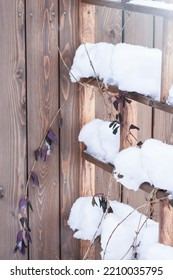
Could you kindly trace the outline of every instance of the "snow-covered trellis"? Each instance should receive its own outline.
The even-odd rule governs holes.
[[[167,119],[168,113],[173,115],[173,110],[172,105],[167,105],[168,95],[173,84],[173,35],[171,30],[173,29],[173,22],[172,18],[173,12],[173,8],[172,4],[161,4],[154,2],[154,6],[152,6],[152,1],[134,1],[126,3],[122,3],[115,1],[82,0],[80,9],[81,19],[81,32],[80,34],[81,42],[88,43],[93,43],[106,40],[99,35],[95,35],[99,32],[98,28],[109,28],[109,20],[105,21],[105,25],[98,25],[97,16],[104,8],[104,12],[109,10],[110,15],[116,14],[115,26],[110,30],[110,34],[113,34],[113,40],[110,36],[109,42],[117,44],[123,41],[132,44],[138,44],[151,47],[157,47],[162,49],[162,54],[160,94],[160,101],[147,96],[145,97],[135,92],[128,93],[124,90],[120,91],[122,95],[135,101],[125,107],[121,106],[120,110],[123,120],[121,125],[120,142],[120,148],[123,149],[134,143],[134,138],[127,139],[127,132],[132,123],[138,124],[143,132],[137,132],[137,136],[142,138],[142,141],[148,138],[161,138],[162,141],[172,144],[171,137],[171,128],[164,128],[160,127],[159,118],[163,121]],[[98,84],[98,80],[89,82],[86,78],[83,82],[87,82],[87,86],[81,91],[80,99],[81,127],[88,122],[97,116],[97,110],[98,106],[102,106],[102,119],[108,118],[107,111],[108,108],[105,109],[103,103],[98,96],[97,88],[101,89],[101,85]],[[87,155],[83,154],[80,167],[81,181],[81,186],[80,195],[92,195],[96,192],[95,183],[95,176],[97,173],[97,166],[102,167],[105,171],[111,172],[111,165],[102,164],[98,161]],[[173,231],[172,227],[173,221],[173,209],[165,199],[160,201],[160,206],[155,211],[160,213],[160,218],[159,222],[160,226],[160,242],[167,245],[173,246]],[[138,197],[125,190],[122,196],[122,187],[116,194],[116,198],[129,203],[135,204],[135,199],[140,203],[141,192]],[[146,36],[140,37],[141,30],[131,30],[130,27],[139,20],[143,22],[139,25],[143,32],[148,32]],[[121,28],[122,10],[131,11],[125,13],[125,24]],[[107,90],[113,93],[118,92],[118,87],[110,85]],[[87,245],[83,242],[81,246],[81,255],[86,249]],[[159,199],[165,196],[164,192],[158,192],[156,195]],[[148,193],[151,189],[144,185],[141,188]],[[149,14],[155,16],[154,26],[152,16],[148,17],[143,14]],[[163,35],[159,37],[160,26],[162,26]],[[140,19],[135,13],[136,11],[140,13]],[[101,55],[104,61],[104,52]],[[97,74],[93,72],[93,77]],[[142,200],[144,200],[144,194]]]

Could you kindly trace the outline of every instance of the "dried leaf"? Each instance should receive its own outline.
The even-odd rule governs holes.
[[[25,248],[27,248],[27,247],[24,241],[23,236],[23,230],[20,230],[17,235],[16,245],[13,251],[13,253],[15,253],[19,250],[24,256],[25,253]]]
[[[43,161],[46,161],[47,151],[47,149],[41,149],[41,151],[40,156]]]
[[[109,206],[108,209],[108,213],[113,213],[113,210],[111,206]]]
[[[22,247],[20,251],[21,251],[22,255],[25,255],[25,248],[27,248],[26,244],[25,243],[23,239],[22,242]]]
[[[113,134],[117,134],[118,130],[120,126],[116,127],[113,131]]]
[[[26,240],[30,243],[32,243],[32,241],[30,233],[27,229],[25,232],[25,236]]]
[[[129,130],[133,129],[140,130],[140,128],[132,124],[131,124],[129,128]]]
[[[29,230],[27,231],[31,231],[29,227],[29,223],[27,217],[21,217],[20,220],[20,222],[23,228]]]
[[[20,243],[18,242],[22,241],[23,237],[23,230],[20,230],[17,235],[17,238],[16,243]]]
[[[25,198],[21,198],[19,202],[19,212],[22,212],[23,210],[27,205],[27,199]]]
[[[105,197],[101,196],[103,197],[99,198],[100,207],[103,209],[103,213],[105,213],[107,208],[107,199],[106,201]]]
[[[137,144],[137,146],[141,147],[143,144],[142,140],[141,142],[140,140]]]
[[[45,140],[46,144],[46,146],[49,146],[50,147],[52,143],[52,141],[46,136]]]
[[[57,144],[58,140],[57,137],[52,130],[49,130],[47,134],[47,138],[51,140],[53,143]]]
[[[33,173],[32,171],[31,176],[33,183],[34,186],[39,186],[39,182],[37,174],[34,172]]]
[[[117,177],[120,179],[122,179],[124,176],[120,174],[119,173]]]
[[[38,149],[34,151],[34,153],[36,161],[37,161],[40,155],[40,153],[39,149]]]
[[[97,203],[94,196],[92,199],[92,206],[98,205],[97,206],[99,205]]]
[[[109,125],[109,129],[110,128],[114,125],[116,121],[112,121]]]
[[[27,203],[28,207],[33,211],[33,208],[31,203],[28,199]]]
[[[24,228],[26,218],[25,217],[21,217],[20,220],[20,222],[23,228]]]

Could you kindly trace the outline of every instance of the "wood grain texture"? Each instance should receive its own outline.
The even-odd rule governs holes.
[[[173,248],[173,225],[172,227],[173,221],[173,211],[172,206],[169,206],[169,204],[168,200],[164,201],[161,201],[160,204],[160,212],[159,229],[160,229],[159,234],[159,242],[164,244],[165,245],[172,246]]]
[[[169,91],[173,83],[173,66],[172,68],[173,62],[173,32],[172,34],[173,26],[173,21],[171,20],[164,19],[163,24],[163,38],[162,57],[162,65],[161,84],[161,100],[162,102],[166,102],[167,99],[169,94]]]
[[[24,192],[24,188],[26,177],[26,102],[25,79],[25,43],[24,39],[25,35],[24,16],[24,1],[15,0],[13,1],[8,0],[0,2],[0,59],[1,63],[0,72],[0,94],[1,98],[0,107],[0,128],[1,132],[0,137],[0,185],[4,188],[2,192],[3,196],[0,200],[0,221],[1,225],[0,232],[0,260],[24,259],[28,256],[23,257],[19,254],[12,254],[16,243],[16,236],[19,229],[17,214],[18,216],[18,203],[20,198]]]
[[[49,124],[58,108],[58,55],[57,51],[58,37],[57,27],[58,25],[58,2],[53,0],[31,0],[26,1],[27,43],[27,89],[28,137],[28,169],[30,169],[34,159],[34,151],[38,148],[43,136],[48,128]],[[48,156],[46,162],[39,161],[35,170],[39,177],[40,184],[39,188],[32,188],[32,184],[30,184],[29,191],[29,199],[31,200],[34,210],[29,216],[33,242],[30,248],[30,259],[54,259],[59,258],[60,247],[59,242],[59,156],[59,150],[58,145],[53,145],[51,156]],[[58,135],[58,128],[56,122],[52,128],[54,133]]]
[[[77,86],[71,83],[69,77],[69,73],[61,61],[60,62],[60,106],[64,106],[62,110],[63,122],[63,126],[60,132],[60,198],[61,220],[61,259],[79,259],[79,241],[73,238],[73,231],[68,227],[67,223],[72,205],[79,196],[79,146],[78,142],[79,124],[79,94]],[[60,40],[59,45],[62,55],[69,68],[71,67],[75,51],[78,45],[79,27],[78,0],[67,1],[69,0],[64,0],[59,2],[59,12],[60,24],[59,29],[60,31],[59,36]]]
[[[162,94],[161,98],[164,102],[167,97],[168,91],[173,82],[172,77],[172,63],[173,51],[172,22],[165,19],[163,20],[159,19],[156,22],[155,30],[156,28],[155,37],[156,47],[160,48],[163,52],[162,63],[162,71],[161,90],[161,94]],[[162,112],[158,110],[154,110],[154,120],[153,133],[153,137],[162,141],[168,144],[173,144],[173,115],[171,114]],[[156,216],[158,221],[159,221],[160,233],[159,241],[167,245],[173,246],[172,239],[173,239],[172,222],[173,213],[172,208],[168,207],[167,203],[163,202],[160,202],[160,210],[157,205],[157,213],[161,214]],[[173,0],[168,0],[165,2],[173,3]],[[163,36],[160,35],[161,31],[163,31]]]
[[[80,4],[80,12],[79,10],[80,18],[80,41],[86,43],[94,43],[95,37],[95,6],[84,4]],[[87,123],[95,118],[95,103],[97,91],[94,87],[85,86],[80,92],[80,97],[79,101],[80,109],[80,129]],[[79,192],[80,196],[93,196],[95,193],[95,166],[89,162],[85,161],[81,156],[80,165],[80,187]],[[80,240],[80,257],[82,260],[91,242]],[[89,253],[87,257],[89,259],[96,259],[95,250],[95,246],[93,246]],[[82,145],[80,150],[82,154],[83,149]]]

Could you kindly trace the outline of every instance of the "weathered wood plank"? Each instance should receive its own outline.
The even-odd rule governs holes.
[[[79,10],[80,18],[80,41],[86,43],[86,42],[90,43],[94,43],[95,37],[95,6],[84,4],[80,4],[80,12]],[[80,91],[80,97],[79,101],[80,107],[80,129],[84,125],[90,121],[95,118],[95,97],[97,93],[96,89],[92,87],[90,88],[86,87]],[[95,166],[89,162],[86,161],[81,158],[80,163],[80,185],[79,196],[93,196],[95,193]],[[90,243],[89,241],[80,241],[80,257],[82,260],[86,253]],[[95,259],[95,247],[94,245],[87,256],[88,259]],[[80,150],[82,154],[82,145]]]
[[[38,147],[44,134],[45,134],[50,122],[58,108],[58,55],[57,51],[58,37],[57,27],[58,25],[58,2],[53,0],[41,1],[30,0],[26,2],[27,42],[28,47],[27,50],[27,91],[28,135],[28,169],[30,170],[34,157],[34,152]],[[52,152],[45,162],[39,161],[35,170],[39,177],[40,183],[39,188],[35,188],[29,187],[29,199],[31,200],[34,210],[29,216],[33,242],[30,249],[30,259],[54,259],[59,258],[59,196],[59,150],[58,145],[52,147]],[[58,135],[58,128],[56,122],[51,129]]]
[[[79,196],[79,146],[78,142],[79,124],[79,94],[77,86],[71,83],[69,79],[69,72],[60,60],[60,79],[59,83],[60,87],[60,105],[62,107],[63,126],[60,132],[60,198],[61,220],[61,259],[79,259],[79,241],[73,238],[73,231],[68,227],[67,223],[72,205]],[[79,25],[78,2],[77,0],[67,1],[69,0],[59,1],[59,8],[60,22],[59,31],[60,29],[59,38],[60,38],[59,45],[61,52],[65,62],[70,69],[75,51],[79,43]]]
[[[24,20],[25,16],[24,9],[24,1],[13,0],[15,1],[6,0],[8,1],[1,1],[0,6],[0,59],[1,63],[0,72],[0,85],[1,89],[0,93],[1,97],[0,108],[0,132],[0,184],[2,187],[2,193],[3,197],[0,198],[0,219],[1,223],[0,242],[0,260],[23,259],[27,258],[27,255],[23,257],[19,254],[13,254],[13,250],[15,246],[17,232],[19,231],[18,216],[18,202],[24,192],[24,188],[26,177],[26,101],[25,78],[25,25]]]
[[[164,19],[163,24],[163,38],[162,57],[162,65],[161,84],[161,101],[165,103],[168,97],[170,88],[173,84],[173,69],[172,64],[173,66],[173,32],[172,34],[173,26],[173,21],[166,19]]]
[[[163,101],[167,100],[168,92],[173,82],[172,76],[173,74],[172,70],[173,56],[173,48],[172,25],[172,21],[168,21],[167,19],[163,19],[163,35],[161,39],[158,32],[157,36],[159,43],[158,47],[162,47],[163,56],[162,57],[162,69],[161,92],[161,100]],[[166,113],[160,112],[157,110],[155,110],[154,121],[154,138],[161,140],[168,144],[173,144],[173,115]],[[173,211],[172,207],[169,207],[167,202],[162,202],[161,200],[160,205],[160,212],[159,219],[160,233],[159,240],[162,244],[173,246],[172,239],[173,241],[173,231],[172,227],[173,215]],[[173,3],[173,0],[168,0],[165,2]]]
[[[24,190],[26,175],[26,137],[25,133],[26,129],[26,110],[25,71],[25,49],[24,32],[25,28],[24,23],[24,1],[3,1],[0,5],[1,14],[0,21],[0,39],[1,43],[0,52],[1,65],[0,74],[1,96],[0,109],[1,114],[0,123],[1,134],[0,139],[0,167],[0,184],[2,187],[2,194],[4,195],[0,200],[0,219],[2,224],[0,238],[0,259],[15,259],[26,258],[26,256],[22,257],[18,254],[14,255],[13,251],[16,241],[16,236],[19,229],[17,214],[18,214],[18,202]],[[10,24],[12,20],[13,25]]]

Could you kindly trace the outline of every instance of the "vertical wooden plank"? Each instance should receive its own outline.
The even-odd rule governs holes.
[[[173,35],[172,37],[173,22],[167,19],[163,19],[163,29],[162,52],[162,66],[161,89],[161,101],[164,102],[167,100],[169,90],[173,83],[173,73],[172,69],[173,63]],[[173,218],[173,208],[169,206],[169,204],[165,202],[160,202],[160,218],[159,229],[160,233],[159,240],[162,243],[166,245],[173,246],[173,230],[172,226]],[[156,116],[162,117],[160,123],[156,118],[155,121],[156,126],[160,129],[155,130],[155,135],[163,139],[160,140],[166,140],[165,142],[169,144],[173,144],[172,140],[173,140],[172,134],[173,134],[172,124],[173,122],[173,116],[165,113],[166,114],[160,114]],[[173,3],[173,0],[167,0],[166,3]],[[160,131],[160,136],[158,132],[158,131]],[[161,126],[164,125],[164,127]]]
[[[173,143],[173,136],[172,132],[173,126],[173,115],[164,112],[156,109],[153,109],[153,138],[160,140],[166,143],[171,144]],[[163,44],[164,43],[163,38],[163,34],[164,30],[163,25],[163,18],[159,17],[155,17],[155,29],[154,36],[155,34],[154,41],[154,46],[162,50]],[[159,221],[161,217],[160,215],[162,215],[159,208],[160,208],[159,204],[157,203],[154,207],[154,214],[153,218],[157,221]]]
[[[94,43],[95,35],[95,6],[87,4],[80,4],[80,38],[81,42],[88,43]],[[85,88],[80,91],[80,126],[81,128],[90,121],[95,118],[95,98],[97,90],[92,87],[90,88],[86,86]],[[80,185],[79,196],[93,196],[95,193],[95,166],[87,161],[80,159]],[[89,241],[80,241],[80,256],[81,260],[84,257],[90,243]],[[87,257],[89,259],[95,259],[95,246],[93,246],[89,253]]]
[[[166,102],[167,99],[169,94],[169,90],[173,84],[173,66],[172,68],[173,62],[173,32],[172,34],[173,26],[173,21],[170,19],[163,18],[163,36],[162,55],[162,65],[161,84],[161,102]],[[173,1],[172,0],[168,0],[165,2],[169,3],[173,3]]]
[[[34,151],[38,148],[43,136],[48,128],[49,124],[58,108],[58,55],[57,51],[58,37],[57,27],[58,25],[58,1],[52,0],[30,0],[26,2],[27,42],[27,101],[28,123],[28,167],[29,171],[34,160]],[[30,250],[30,259],[54,259],[59,258],[59,147],[54,145],[50,156],[48,156],[46,162],[39,160],[35,171],[39,177],[40,184],[39,188],[33,188],[30,184],[29,191],[29,198],[34,208],[34,212],[30,213],[30,225],[32,232],[32,244]],[[58,135],[57,122],[52,127],[53,132]]]
[[[132,103],[126,105],[123,116],[123,121],[125,126],[122,130],[121,143],[122,148],[126,148],[130,144],[125,141],[128,129],[131,124],[133,124],[139,127],[140,131],[134,134],[138,141],[145,141],[146,139],[151,137],[152,129],[152,109],[144,105],[134,101]],[[145,46],[152,47],[153,41],[153,17],[149,15],[143,15],[136,13],[131,13],[125,12],[124,21],[124,42],[126,43]],[[136,191],[130,190],[123,188],[123,202],[129,204],[135,208],[145,203],[146,201],[147,194],[141,190]],[[146,215],[146,209],[139,210]],[[138,144],[131,138],[133,145]]]
[[[169,204],[169,202],[167,201],[160,201],[160,212],[159,229],[159,242],[169,246],[172,246],[173,248],[173,226],[172,228],[173,220],[173,211],[172,206],[168,206]]]
[[[25,2],[21,0],[15,0],[13,1],[8,0],[0,2],[0,59],[1,63],[0,72],[0,85],[1,89],[0,94],[1,98],[0,107],[0,156],[0,185],[2,188],[2,195],[0,199],[0,220],[1,224],[0,241],[0,260],[26,259],[27,255],[23,257],[19,254],[13,254],[13,250],[15,246],[17,233],[19,229],[18,220],[18,203],[24,191],[25,180],[26,176],[26,101],[25,78],[25,17],[24,6]]]
[[[77,86],[70,82],[68,71],[60,60],[60,79],[59,83],[60,87],[60,106],[64,108],[62,110],[63,122],[63,126],[60,133],[60,198],[61,220],[61,259],[79,259],[79,241],[73,238],[73,233],[67,224],[67,223],[72,205],[79,196],[79,146],[78,142],[79,124],[79,94]],[[78,45],[78,30],[79,26],[78,1],[76,0],[69,1],[67,0],[59,1],[60,24],[59,28],[60,32],[59,37],[60,39],[59,44],[62,55],[69,68],[71,67],[75,51]]]

